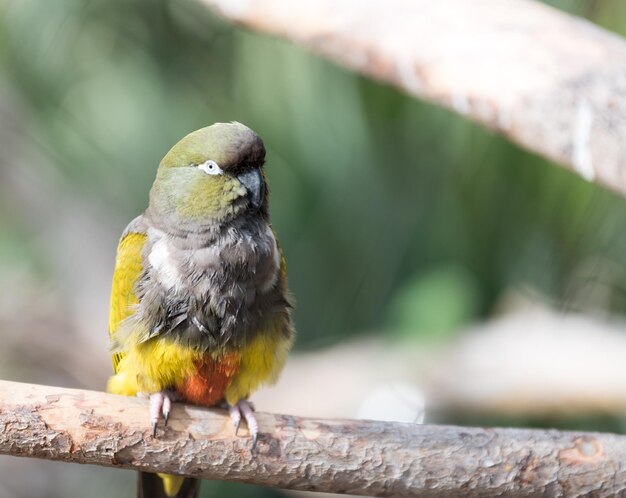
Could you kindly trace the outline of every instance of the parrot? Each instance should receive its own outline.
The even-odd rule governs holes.
[[[214,124],[190,133],[173,146],[159,163],[146,210],[126,227],[118,244],[111,291],[109,331],[114,373],[108,381],[107,391],[117,394],[149,397],[149,419],[152,436],[156,438],[159,421],[167,425],[172,403],[180,401],[203,406],[221,406],[227,409],[237,431],[243,418],[248,426],[253,452],[258,439],[258,425],[249,396],[261,386],[276,383],[294,340],[291,296],[288,289],[285,258],[269,218],[268,185],[264,171],[265,149],[262,139],[250,128],[238,122]],[[200,483],[195,479],[165,474],[139,473],[138,497],[196,497]]]

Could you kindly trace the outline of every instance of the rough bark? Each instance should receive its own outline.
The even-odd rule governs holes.
[[[103,393],[0,381],[0,453],[150,471],[168,472],[208,479],[224,479],[291,489],[335,492],[361,495],[406,497],[495,496],[614,496],[626,490],[626,437],[606,434],[510,429],[486,429],[347,420],[319,420],[258,413],[261,433],[257,451],[252,455],[245,431],[237,438],[225,412],[177,404],[174,408],[168,428],[159,428],[157,438],[150,435],[147,400],[110,395]]]
[[[299,0],[200,0],[231,20],[252,29],[283,37],[302,45],[348,68],[396,86],[410,94],[441,105],[501,133],[513,141],[574,170],[584,178],[595,181],[626,195],[626,74],[626,41],[587,22],[531,0],[394,0]]]

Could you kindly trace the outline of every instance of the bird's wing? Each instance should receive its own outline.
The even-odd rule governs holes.
[[[132,221],[125,230],[120,240],[117,251],[115,267],[113,278],[110,306],[109,325],[109,339],[114,342],[122,321],[132,315],[134,311],[134,307],[138,302],[135,292],[135,286],[143,271],[142,254],[147,239],[146,230],[141,215]],[[112,355],[114,370],[117,374],[119,362],[124,354],[117,352]]]

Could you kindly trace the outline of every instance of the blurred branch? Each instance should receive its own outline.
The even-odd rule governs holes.
[[[371,339],[352,340],[323,350],[292,355],[276,388],[258,391],[254,397],[256,404],[279,412],[319,417],[359,417],[401,421],[409,421],[426,415],[426,420],[464,416],[520,420],[524,418],[565,421],[582,417],[623,418],[626,408],[626,338],[624,324],[581,314],[559,312],[521,298],[509,296],[511,309],[497,318],[457,332],[457,338],[450,343],[394,342]],[[384,414],[377,410],[376,417],[365,409],[381,391],[387,391],[390,397],[384,404]],[[425,399],[425,406],[406,394],[410,387]],[[325,392],[322,399],[311,399],[310,392]]]
[[[575,171],[583,177],[625,194],[626,130],[626,41],[587,22],[531,0],[483,0],[471,2],[464,0],[399,0],[392,3],[379,0],[201,0],[230,20],[252,29],[283,37],[300,44],[346,67],[398,87],[410,94],[448,108],[502,134],[521,145]]]
[[[595,496],[614,496],[626,488],[626,474],[619,471],[626,458],[626,437],[616,435],[516,429],[488,429],[344,420],[317,420],[282,415],[258,414],[262,433],[256,454],[250,454],[248,437],[236,437],[228,418],[223,412],[179,404],[174,407],[169,426],[155,437],[150,437],[147,400],[93,392],[0,381],[0,453],[142,470],[175,473],[202,478],[231,480],[291,489],[324,491],[377,496],[483,496],[580,496],[593,492]]]

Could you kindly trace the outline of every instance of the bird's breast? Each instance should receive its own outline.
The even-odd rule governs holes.
[[[266,225],[251,231],[231,230],[209,242],[199,242],[189,247],[182,247],[161,231],[153,230],[149,233],[151,244],[147,257],[154,280],[168,291],[195,293],[201,295],[224,292],[222,288],[237,286],[247,287],[249,291],[264,293],[272,289],[279,277],[280,255],[276,240],[270,226]]]
[[[149,331],[147,339],[163,334],[175,334],[178,341],[203,351],[215,351],[228,346],[241,345],[256,335],[269,314],[284,302],[280,285],[281,254],[271,228],[267,222],[236,228],[225,228],[218,233],[203,238],[196,234],[184,238],[176,237],[155,228],[148,229],[149,244],[144,255],[146,271],[138,289],[139,302],[136,314],[144,329]]]

